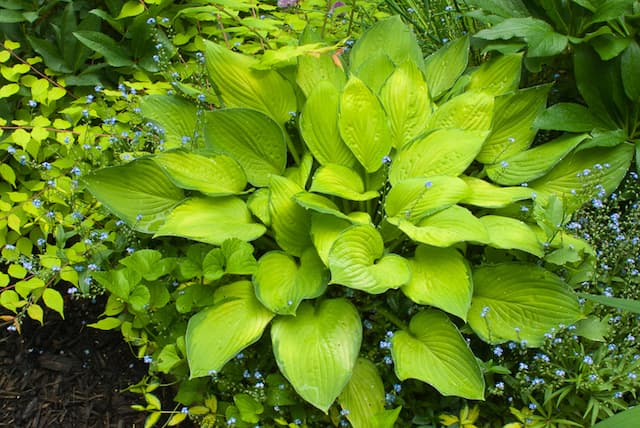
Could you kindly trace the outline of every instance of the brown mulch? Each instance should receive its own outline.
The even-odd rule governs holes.
[[[81,300],[67,302],[65,309],[66,320],[62,320],[53,312],[46,313],[44,327],[29,320],[24,322],[22,335],[2,329],[0,333],[0,427],[23,428],[54,428],[58,427],[83,428],[124,428],[143,427],[146,414],[130,409],[131,404],[144,404],[141,396],[121,391],[127,387],[140,381],[148,371],[146,365],[137,359],[119,332],[95,330],[84,325],[95,321],[104,307],[104,303]]]

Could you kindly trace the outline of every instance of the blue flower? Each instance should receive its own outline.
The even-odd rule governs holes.
[[[156,19],[152,17],[150,18],[145,22],[149,25],[155,25],[156,23]]]
[[[583,358],[583,362],[588,365],[589,365],[593,364],[593,360],[591,356],[588,355]]]
[[[29,106],[33,108],[37,107],[38,103],[34,100],[29,100],[28,103]]]

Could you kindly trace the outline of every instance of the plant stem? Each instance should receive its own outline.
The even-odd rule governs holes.
[[[403,330],[407,330],[408,326],[398,317],[389,311],[384,308],[378,306],[375,310],[379,313],[385,318],[393,324],[399,328]]]

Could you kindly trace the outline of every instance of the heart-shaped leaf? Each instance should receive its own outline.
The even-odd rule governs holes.
[[[466,130],[487,131],[491,129],[491,124],[493,115],[494,99],[493,95],[483,92],[465,92],[447,101],[437,108],[430,118],[428,126],[429,129],[446,128],[454,128]]]
[[[338,399],[344,413],[346,413],[346,417],[354,428],[378,428],[373,419],[375,415],[383,411],[385,406],[385,392],[383,383],[375,365],[370,361],[364,358],[358,358],[351,378]]]
[[[496,183],[506,185],[515,185],[523,183],[527,183],[544,175],[563,159],[566,156],[579,144],[587,138],[586,134],[579,135],[566,135],[558,138],[536,147],[519,153],[514,156],[505,159],[501,162],[497,164],[487,165],[485,169],[489,178]]]
[[[409,259],[410,266],[412,274],[410,282],[401,287],[404,294],[416,303],[423,305],[430,305],[441,309],[466,321],[467,313],[471,304],[473,289],[470,270],[463,255],[454,248],[442,248],[419,246],[416,250],[414,258]]]
[[[466,241],[481,243],[486,243],[489,239],[487,230],[477,217],[476,217],[468,210],[457,205],[455,205],[423,219],[416,225],[407,220],[403,217],[391,217],[387,219],[391,224],[396,226],[414,241],[438,247],[448,247],[456,243]]]
[[[226,239],[236,238],[246,241],[251,241],[263,235],[267,229],[262,225],[254,222],[246,205],[240,198],[230,196],[217,198],[196,197],[188,199],[182,204],[174,209],[167,218],[165,223],[157,230],[155,236],[179,236],[220,246]]]
[[[469,190],[466,196],[459,203],[488,208],[502,208],[514,202],[531,198],[533,191],[525,187],[502,187],[491,184],[481,179],[468,176],[459,177],[464,180],[467,185]]]
[[[394,185],[401,181],[409,178],[442,175],[458,176],[463,173],[472,162],[482,147],[487,132],[467,131],[456,129],[440,129],[420,137],[405,146],[399,151],[392,164],[389,176],[390,181]]]
[[[312,213],[311,220],[311,227],[310,232],[313,243],[319,255],[325,266],[329,266],[329,253],[334,242],[341,232],[351,226],[353,224],[347,220],[328,214]]]
[[[88,189],[98,201],[110,211],[125,221],[135,229],[141,232],[150,233],[157,231],[175,206],[184,200],[184,192],[173,184],[159,166],[149,159],[140,159],[125,165],[105,168],[99,170],[83,179]]]
[[[262,256],[258,262],[258,267],[253,279],[257,298],[270,310],[281,315],[295,315],[298,306],[303,299],[309,299],[318,297],[323,294],[327,286],[329,278],[328,272],[313,247],[309,247],[303,253],[298,265],[294,258],[283,252],[277,251],[271,251]]]
[[[379,170],[383,164],[383,159],[389,152],[391,148],[391,142],[389,126],[385,112],[375,94],[357,77],[351,76],[343,91],[340,102],[339,130],[342,138],[353,154],[369,173]]]
[[[357,164],[357,161],[349,149],[342,140],[338,125],[338,117],[340,98],[340,93],[334,85],[325,81],[318,84],[307,99],[300,118],[300,132],[307,146],[316,159],[321,165],[330,164],[339,164],[350,168]]]
[[[450,176],[433,176],[407,179],[399,182],[393,186],[387,195],[385,206],[388,217],[403,216],[408,220],[414,223],[425,217],[454,205],[466,196],[468,192],[468,187],[462,179]]]
[[[245,173],[235,160],[225,155],[216,155],[208,157],[189,152],[180,150],[160,153],[151,158],[162,167],[174,184],[183,189],[196,190],[211,196],[222,196],[242,193],[247,183]]]
[[[217,153],[228,155],[240,164],[251,184],[263,187],[268,185],[270,175],[281,175],[285,170],[287,151],[285,136],[283,129],[267,115],[256,110],[235,108],[237,109],[223,109],[211,111],[205,114],[205,144],[208,150]]]
[[[400,380],[412,378],[420,380],[433,386],[442,394],[446,396],[452,395],[475,400],[484,400],[484,379],[475,357],[457,328],[444,313],[436,310],[427,310],[417,314],[411,320],[408,331],[399,331],[394,334],[391,348],[396,374]]]
[[[352,169],[338,164],[326,164],[317,169],[314,175],[310,191],[337,196],[346,199],[356,201],[363,201],[372,199],[378,197],[379,193],[373,190],[366,191],[361,175]]]
[[[332,275],[331,282],[367,292],[373,294],[379,294],[391,289],[395,289],[408,282],[410,278],[410,272],[407,260],[396,254],[384,254],[384,245],[379,232],[371,225],[355,225],[341,232],[333,244],[329,253],[329,267]]]
[[[535,232],[531,226],[519,220],[508,217],[493,215],[488,215],[480,218],[480,220],[487,230],[490,238],[486,245],[501,249],[515,249],[525,251],[538,257],[544,257],[544,249]]]
[[[401,147],[425,131],[432,108],[426,83],[420,70],[413,61],[407,61],[394,71],[384,84],[381,90],[380,97],[383,106],[389,118],[391,133],[394,147]]]
[[[299,395],[305,400],[326,413],[350,379],[359,353],[362,339],[362,325],[357,309],[345,299],[331,299],[322,301],[315,309],[309,302],[302,302],[295,317],[279,317],[273,323],[271,330],[272,346],[278,367]]]
[[[140,102],[141,114],[147,118],[158,124],[163,131],[164,147],[168,149],[183,147],[185,143],[192,140],[194,136],[196,125],[196,107],[194,103],[184,98],[173,95],[150,95],[142,98]]]
[[[571,289],[559,278],[547,270],[536,265],[520,263],[503,263],[498,265],[476,268],[473,273],[474,294],[468,316],[469,325],[484,341],[494,344],[509,341],[526,341],[527,346],[540,346],[544,340],[544,334],[561,323],[570,324],[582,317],[577,298]]]
[[[257,64],[258,60],[252,57],[234,52],[211,41],[204,39],[206,65],[209,76],[220,95],[226,107],[246,107],[258,110],[270,116],[279,124],[283,124],[291,118],[290,113],[297,111],[295,94],[290,83],[274,70],[257,70],[252,67]],[[240,131],[241,127],[235,130]]]
[[[270,182],[269,212],[276,241],[280,247],[292,255],[300,257],[305,249],[311,245],[311,241],[309,236],[310,220],[310,213],[294,201],[293,196],[303,191],[301,187],[292,181],[286,178],[278,176],[272,176]]]
[[[273,317],[272,313],[262,306],[255,297],[252,284],[248,281],[239,281],[219,288],[216,292],[214,298],[214,305],[199,312],[189,319],[185,338],[187,358],[190,370],[190,379],[206,376],[219,372],[225,364],[239,352],[258,340]]]

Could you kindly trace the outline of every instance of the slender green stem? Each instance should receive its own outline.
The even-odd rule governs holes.
[[[407,330],[408,326],[398,317],[386,309],[381,307],[377,307],[375,310],[379,313],[386,319],[395,325],[399,328],[403,330]]]

